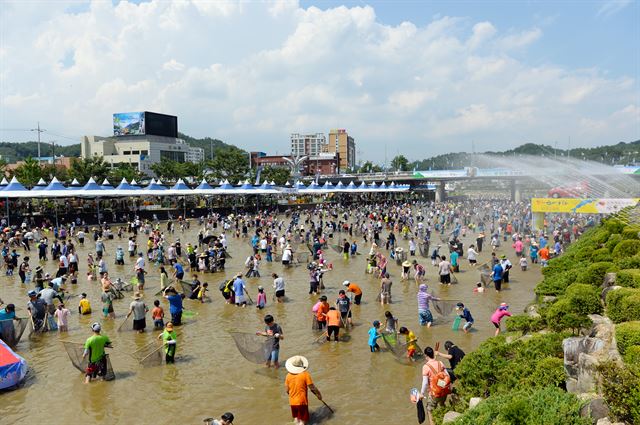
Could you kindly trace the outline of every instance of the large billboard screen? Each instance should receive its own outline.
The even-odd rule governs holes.
[[[117,113],[113,114],[113,126],[114,136],[145,135],[145,112],[133,112],[131,113]]]
[[[177,138],[178,136],[178,130],[177,117],[169,115],[151,112],[146,111],[145,114],[146,135],[153,135]]]

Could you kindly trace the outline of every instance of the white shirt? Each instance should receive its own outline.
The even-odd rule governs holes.
[[[68,268],[69,262],[68,264],[68,260],[66,256],[62,255],[59,260],[63,265],[64,268]]]
[[[282,261],[291,261],[292,257],[292,253],[291,250],[287,249],[286,251],[285,249],[282,255]]]
[[[274,279],[273,287],[274,287],[276,291],[284,290],[285,288],[285,283],[283,278],[281,277],[277,277],[279,278]]]
[[[134,251],[135,249],[135,242],[131,240],[129,240],[128,243],[128,250],[130,251]]]
[[[467,259],[470,260],[476,260],[478,254],[473,248],[469,248],[467,252]]]
[[[136,269],[140,269],[144,270],[145,264],[144,258],[143,257],[139,257],[136,261],[135,267]]]

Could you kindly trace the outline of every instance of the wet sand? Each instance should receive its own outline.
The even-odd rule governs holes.
[[[0,424],[33,423],[198,424],[206,417],[217,417],[226,410],[236,414],[235,425],[291,423],[288,401],[284,388],[285,370],[268,370],[241,357],[228,331],[253,332],[263,329],[264,314],[272,314],[283,329],[285,338],[281,343],[280,359],[282,363],[291,355],[300,354],[309,358],[311,375],[327,402],[337,413],[326,424],[414,423],[415,407],[408,401],[410,388],[421,386],[420,363],[408,366],[399,363],[390,352],[370,353],[367,343],[367,332],[374,319],[382,321],[387,308],[399,319],[399,324],[415,331],[422,348],[450,339],[468,353],[493,334],[495,329],[489,321],[490,315],[501,302],[509,302],[512,313],[520,313],[534,298],[533,289],[541,276],[538,264],[524,272],[520,271],[512,249],[502,246],[498,253],[506,253],[514,264],[510,282],[499,295],[492,288],[482,295],[473,292],[479,274],[462,259],[458,285],[443,287],[437,283],[436,269],[428,258],[416,257],[426,267],[429,290],[441,298],[462,300],[471,311],[476,322],[470,334],[451,330],[451,319],[443,320],[434,313],[435,323],[430,329],[418,325],[415,281],[400,281],[401,268],[392,260],[388,267],[393,283],[393,303],[384,307],[375,302],[380,282],[365,272],[369,246],[357,237],[361,254],[347,261],[329,247],[325,255],[335,268],[324,275],[325,293],[332,305],[345,279],[358,283],[364,292],[362,305],[353,307],[354,324],[349,342],[313,344],[319,333],[311,330],[311,308],[318,297],[308,295],[308,272],[304,265],[283,270],[282,264],[262,262],[260,279],[246,279],[251,296],[255,301],[258,285],[265,286],[268,306],[261,311],[252,306],[241,308],[225,304],[218,290],[219,282],[244,269],[243,262],[252,251],[247,240],[229,237],[229,250],[234,258],[228,260],[226,272],[200,275],[200,280],[209,283],[212,304],[185,300],[185,308],[198,314],[178,329],[180,336],[175,365],[143,368],[129,354],[157,338],[158,331],[151,331],[152,319],[147,315],[147,332],[140,335],[131,330],[131,318],[122,333],[115,330],[127,312],[133,291],[126,293],[126,299],[114,301],[117,320],[102,319],[99,282],[86,281],[86,255],[95,250],[92,240],[79,248],[80,270],[78,284],[69,288],[73,294],[87,292],[93,308],[92,316],[77,315],[77,296],[67,303],[71,311],[70,330],[67,334],[50,333],[30,338],[25,334],[16,351],[28,361],[30,371],[26,384],[18,390],[0,394],[3,405]],[[83,342],[90,335],[89,324],[94,321],[103,322],[103,332],[112,339],[114,348],[108,351],[117,377],[115,381],[83,384],[83,375],[72,366],[60,340]],[[21,285],[17,274],[13,277],[0,276],[0,296],[6,303],[15,302],[20,318],[26,315],[27,292],[33,285]],[[121,276],[127,282],[133,275],[133,265],[127,256],[123,267],[114,265],[114,251],[118,244],[126,250],[126,239],[106,241],[108,267],[112,281]],[[147,266],[148,273],[144,301],[151,308],[159,287],[158,268]],[[280,305],[273,302],[272,271],[286,278],[288,302]],[[197,224],[193,222],[190,231],[167,236],[169,242],[179,237],[183,245],[197,241]],[[45,265],[45,272],[55,273],[58,263],[50,260]],[[30,262],[33,270],[37,264],[37,250],[31,249]],[[480,253],[479,264],[490,259],[490,248]],[[322,404],[310,393],[310,410],[317,408]],[[337,233],[333,243],[339,243],[344,234]],[[407,250],[407,241],[400,239],[398,244]],[[472,241],[463,237],[465,249]],[[162,302],[168,318],[168,303]]]

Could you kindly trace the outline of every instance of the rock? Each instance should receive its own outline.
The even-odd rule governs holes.
[[[482,397],[474,397],[470,399],[469,404],[469,409],[471,409],[477,406],[483,399]]]
[[[600,296],[602,301],[604,302],[606,301],[606,297],[609,291],[621,289],[623,287],[614,285],[614,286],[605,287],[602,291]]]
[[[594,424],[600,420],[608,417],[609,413],[609,409],[605,402],[603,398],[598,397],[593,399],[580,408],[580,416],[586,418],[590,418]]]
[[[554,303],[557,299],[557,297],[553,296],[543,296],[542,301],[544,303]]]
[[[444,415],[442,423],[444,424],[449,423],[453,423],[458,417],[462,416],[462,414],[454,411],[449,411]]]
[[[604,278],[603,285],[604,288],[608,287],[613,286],[615,285],[617,276],[616,273],[606,273]]]
[[[538,306],[535,304],[531,304],[533,305],[528,306],[525,311],[526,311],[527,315],[533,318],[540,318],[541,316],[538,312]]]
[[[609,418],[602,418],[597,421],[597,425],[612,425],[612,424]]]

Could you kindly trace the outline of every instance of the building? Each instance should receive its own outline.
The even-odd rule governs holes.
[[[70,169],[72,162],[76,158],[60,156],[54,157],[37,157],[32,159],[40,162],[41,166],[48,165],[54,165],[58,169]],[[10,163],[6,165],[5,170],[7,172],[12,172],[20,166],[25,164],[25,161],[18,161],[15,163]]]
[[[291,136],[291,157],[312,156],[318,155],[326,150],[326,138],[323,133],[305,134],[293,133]]]
[[[141,172],[150,176],[155,176],[150,166],[164,159],[180,162],[200,162],[204,160],[204,149],[192,147],[183,140],[178,138],[177,117],[148,112],[113,114],[114,137],[84,136],[81,143],[81,158],[87,158],[102,156],[107,164],[114,168],[121,164],[129,164]]]
[[[348,169],[354,169],[356,165],[356,150],[354,138],[348,135],[345,129],[332,129],[329,133],[329,140],[326,146],[326,152],[339,154],[339,171],[345,172]]]
[[[317,155],[310,156],[300,163],[300,172],[302,176],[314,176],[317,174],[328,175],[337,173],[339,165],[339,158],[337,154],[331,153],[321,153]],[[254,166],[291,168],[291,163],[286,159],[292,159],[292,156],[274,155],[270,155],[254,156],[252,151],[252,165]]]

